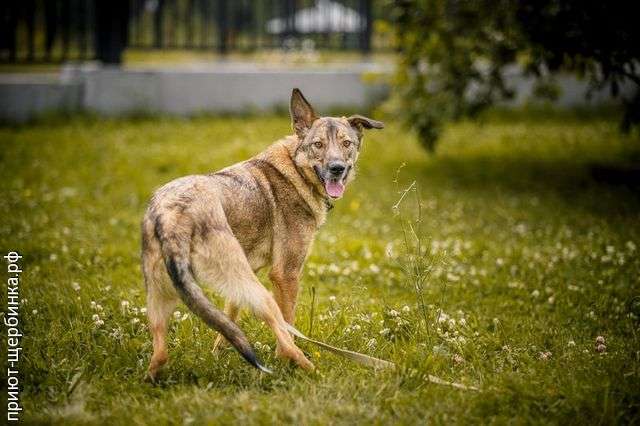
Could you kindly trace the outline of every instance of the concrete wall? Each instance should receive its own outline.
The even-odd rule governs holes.
[[[299,87],[313,102],[318,108],[339,107],[365,107],[385,96],[388,90],[385,86],[365,83],[362,77],[364,73],[377,69],[364,63],[347,69],[316,70],[258,69],[249,65],[233,66],[228,65],[192,70],[177,69],[141,70],[90,67],[86,68],[65,68],[60,75],[0,75],[0,120],[11,121],[24,121],[50,111],[69,110],[91,111],[107,115],[119,115],[134,112],[145,112],[187,115],[205,112],[241,112],[250,109],[265,110],[278,106],[286,109],[292,87]]]
[[[289,69],[259,68],[255,65],[226,63],[195,69],[161,69],[145,70],[90,67],[67,67],[58,75],[25,74],[21,75],[0,75],[0,120],[21,122],[51,111],[92,111],[106,115],[119,115],[134,112],[145,112],[187,115],[205,112],[241,112],[249,109],[266,110],[276,106],[286,108],[292,87],[299,87],[319,110],[335,107],[364,108],[384,98],[389,89],[382,84],[368,84],[363,77],[366,73],[388,73],[393,70],[379,68],[371,64],[354,64],[342,69]],[[563,106],[583,105],[587,103],[584,96],[588,88],[587,83],[569,75],[561,75],[556,78],[563,91],[556,104]],[[516,89],[518,95],[511,104],[521,104],[530,99],[534,80],[523,77],[515,69],[506,78]],[[589,102],[593,104],[612,101],[607,90],[595,93]],[[631,86],[621,88],[623,93],[631,91]]]
[[[46,75],[38,76],[4,76],[0,81],[0,121],[23,122],[36,116],[51,112],[72,111],[80,109],[82,104],[82,84],[78,82],[62,82],[52,76]]]
[[[145,111],[184,115],[202,112],[238,112],[254,109],[264,110],[287,105],[292,87],[299,87],[308,98],[313,100],[313,104],[320,108],[343,106],[364,106],[372,102],[384,88],[363,83],[360,71],[325,71],[266,70],[252,71],[248,70],[188,71],[138,71],[98,70],[83,74],[84,84],[83,108],[110,115],[131,111]]]

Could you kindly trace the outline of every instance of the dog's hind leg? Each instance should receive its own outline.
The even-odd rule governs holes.
[[[234,323],[237,319],[239,314],[239,307],[235,302],[226,301],[225,303],[224,312]],[[220,348],[227,345],[227,343],[222,334],[218,333],[214,342],[212,352],[216,352]]]
[[[164,296],[153,290],[147,294],[147,312],[149,320],[149,325],[153,340],[153,353],[148,370],[148,375],[151,380],[155,380],[160,369],[168,361],[168,355],[166,343],[166,339],[169,322],[171,314],[176,306],[178,299]]]
[[[204,239],[197,244],[192,244],[192,257],[194,269],[200,281],[208,283],[213,286],[226,300],[240,307],[249,307],[257,317],[267,323],[274,333],[277,340],[277,354],[282,357],[288,358],[296,362],[300,366],[307,369],[312,369],[313,365],[295,344],[287,329],[287,324],[273,296],[259,281],[255,275],[244,253],[240,244],[231,231],[226,226],[210,227],[211,231],[206,233],[198,233]]]
[[[276,338],[277,344],[276,353],[278,357],[290,359],[304,369],[314,369],[314,365],[308,360],[300,349],[296,346],[292,337],[287,330],[287,324],[276,301],[271,293],[255,278],[248,280],[242,284],[242,290],[246,295],[245,302],[253,311],[255,315],[266,323],[272,330]]]
[[[147,314],[149,322],[149,327],[153,340],[153,352],[148,369],[147,378],[153,380],[157,377],[158,371],[168,361],[168,354],[166,344],[166,338],[170,317],[178,302],[178,297],[172,286],[168,275],[165,269],[160,250],[160,245],[147,221],[143,226],[143,236],[142,267],[147,295]]]
[[[314,365],[308,360],[302,352],[295,344],[292,337],[286,329],[287,325],[278,306],[273,297],[261,284],[257,284],[263,289],[266,294],[263,299],[261,310],[255,313],[260,317],[270,326],[276,337],[277,341],[276,355],[282,358],[288,358],[294,361],[301,367],[307,369],[314,369]]]

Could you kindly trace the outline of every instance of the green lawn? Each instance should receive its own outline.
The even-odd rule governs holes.
[[[82,118],[0,129],[1,197],[0,249],[20,251],[24,255],[21,291],[22,360],[20,364],[24,421],[36,423],[177,424],[250,424],[287,423],[303,424],[530,423],[640,423],[640,201],[637,188],[593,178],[594,165],[620,168],[640,160],[639,138],[620,136],[615,119],[569,114],[532,114],[492,113],[481,124],[468,122],[449,127],[435,156],[425,155],[413,137],[391,121],[384,131],[367,133],[358,177],[331,214],[318,236],[305,268],[297,322],[301,331],[332,344],[397,362],[397,371],[375,372],[301,342],[318,371],[306,373],[274,358],[274,340],[265,326],[246,314],[240,324],[274,374],[269,377],[252,369],[230,348],[212,355],[213,333],[180,306],[170,332],[170,362],[158,385],[142,381],[152,351],[143,311],[145,293],[139,268],[139,223],[153,188],[181,175],[212,171],[253,155],[291,129],[285,117],[106,120]],[[477,393],[429,383],[427,374],[481,388]],[[604,336],[606,351],[596,352],[596,336]],[[393,207],[414,180],[415,184],[397,208]],[[6,309],[7,294],[2,291],[2,311]]]

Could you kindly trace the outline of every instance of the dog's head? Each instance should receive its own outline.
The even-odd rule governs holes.
[[[311,106],[298,89],[293,89],[290,106],[293,129],[298,139],[298,143],[293,158],[296,164],[323,194],[332,199],[338,199],[343,195],[346,184],[355,176],[354,167],[361,149],[363,129],[380,129],[384,127],[383,123],[360,115],[354,115],[348,118],[324,117],[318,117]]]

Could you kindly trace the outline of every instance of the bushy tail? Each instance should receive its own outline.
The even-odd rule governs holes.
[[[211,328],[221,333],[227,340],[242,356],[245,360],[256,368],[267,373],[272,373],[269,369],[262,365],[244,333],[229,317],[215,307],[206,296],[196,281],[192,269],[188,255],[177,253],[169,248],[169,244],[163,243],[161,238],[161,243],[167,270],[176,289],[181,299],[190,310],[200,318]]]

